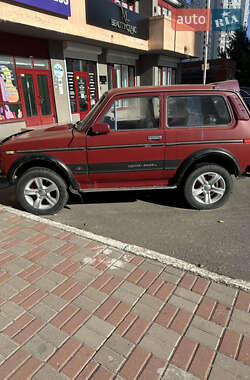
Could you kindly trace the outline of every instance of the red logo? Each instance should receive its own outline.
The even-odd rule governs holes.
[[[171,25],[174,30],[181,31],[204,31],[211,30],[211,9],[185,9],[177,9],[173,10],[172,14]]]

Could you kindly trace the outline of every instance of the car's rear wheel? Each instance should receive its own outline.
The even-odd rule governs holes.
[[[200,209],[204,210],[213,209],[217,208],[223,205],[230,195],[232,191],[232,184],[233,186],[232,178],[228,171],[222,167],[218,165],[214,165],[205,165],[197,168],[192,172],[188,176],[184,185],[184,196],[188,204],[192,207],[196,209]]]
[[[64,207],[68,200],[68,193],[66,184],[62,178],[56,173],[50,169],[37,167],[37,168],[30,169],[23,174],[19,179],[17,183],[16,190],[17,199],[24,210],[37,215],[47,215],[56,213]]]

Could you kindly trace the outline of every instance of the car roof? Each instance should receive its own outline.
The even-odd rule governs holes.
[[[142,86],[138,87],[116,88],[109,91],[109,97],[119,94],[119,95],[124,94],[146,92],[154,92],[184,90],[216,90],[235,91],[239,92],[240,90],[239,85],[237,80],[229,80],[227,81],[217,82],[204,85],[202,84],[182,84],[166,86]]]

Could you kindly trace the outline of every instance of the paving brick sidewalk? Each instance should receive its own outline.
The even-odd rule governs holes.
[[[14,215],[6,210],[0,210],[0,379],[35,380],[61,379],[126,380],[138,379],[143,380],[183,380],[208,379],[213,380],[250,379],[250,293],[223,285],[148,259],[118,250],[28,218]]]

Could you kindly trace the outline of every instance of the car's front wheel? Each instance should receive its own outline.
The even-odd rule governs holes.
[[[68,200],[68,195],[66,183],[64,181],[59,175],[50,169],[37,167],[37,168],[30,169],[23,174],[18,180],[16,188],[16,195],[18,201],[24,210],[37,215],[45,215],[54,214],[63,208],[66,204]]]
[[[213,209],[217,208],[223,205],[230,195],[232,191],[232,178],[230,174],[227,170],[222,167],[218,165],[209,164],[197,168],[192,172],[188,176],[184,185],[184,196],[188,204],[192,207],[196,209],[200,209],[204,210]]]

